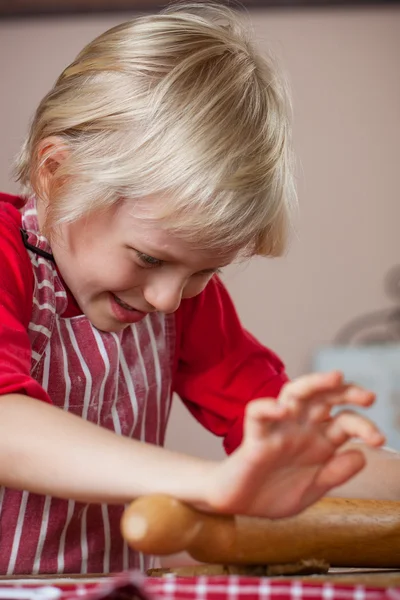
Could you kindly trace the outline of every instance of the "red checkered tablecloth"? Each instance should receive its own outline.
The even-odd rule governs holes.
[[[0,600],[400,600],[400,588],[368,587],[361,585],[339,585],[330,583],[306,582],[295,579],[246,578],[235,576],[211,577],[202,576],[193,578],[169,576],[162,578],[145,578],[137,573],[126,573],[114,577],[97,579],[24,580],[0,581]]]
[[[307,583],[294,579],[287,579],[253,578],[233,576],[211,577],[181,578],[170,577],[160,580],[151,579],[146,582],[145,587],[152,593],[153,597],[163,600],[384,600],[400,600],[400,588],[367,588],[361,585],[353,586],[340,586],[327,583]]]

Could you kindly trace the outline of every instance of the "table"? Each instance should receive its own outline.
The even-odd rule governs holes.
[[[74,577],[11,579],[0,579],[0,600],[170,600],[400,600],[400,571],[370,571],[348,570],[344,573],[337,570],[326,575],[319,576],[266,578],[230,576],[214,577],[207,576],[183,578],[170,575],[163,578],[145,577],[137,572],[125,573],[111,577]]]

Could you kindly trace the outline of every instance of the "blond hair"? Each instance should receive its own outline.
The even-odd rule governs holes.
[[[165,220],[168,230],[210,247],[239,247],[251,254],[279,256],[284,250],[291,206],[295,197],[291,165],[289,101],[285,83],[271,60],[260,56],[253,47],[241,18],[229,8],[208,2],[174,5],[159,14],[140,17],[114,27],[91,42],[64,71],[39,106],[17,163],[17,174],[26,195],[35,194],[48,202],[46,230],[53,230],[58,224],[75,220],[92,210],[110,206],[122,198],[135,200],[155,196],[164,200],[160,217]],[[38,145],[49,136],[58,136],[67,149],[66,158],[53,175],[50,190],[44,187],[41,175],[42,167],[51,157],[52,149],[39,156]]]

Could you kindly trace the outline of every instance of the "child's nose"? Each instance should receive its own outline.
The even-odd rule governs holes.
[[[181,286],[165,285],[159,286],[153,286],[149,287],[144,290],[144,296],[147,303],[154,307],[157,311],[165,313],[173,313],[179,308],[182,298],[182,293],[183,291]]]

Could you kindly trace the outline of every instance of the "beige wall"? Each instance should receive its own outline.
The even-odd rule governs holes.
[[[400,261],[400,206],[398,189],[400,122],[400,11],[397,7],[385,9],[250,13],[262,47],[271,47],[281,58],[293,87],[295,147],[299,162],[298,184],[301,209],[297,235],[286,258],[273,261],[255,260],[246,267],[233,268],[225,276],[244,324],[264,342],[276,350],[286,362],[291,376],[307,371],[314,346],[331,341],[340,326],[356,315],[388,305],[382,289],[382,278],[388,268]],[[22,138],[34,106],[63,67],[88,40],[126,16],[88,18],[0,23],[0,133],[0,190],[16,190],[9,177],[10,162]],[[220,442],[203,433],[177,402],[169,433],[169,446],[213,457],[221,455]]]

